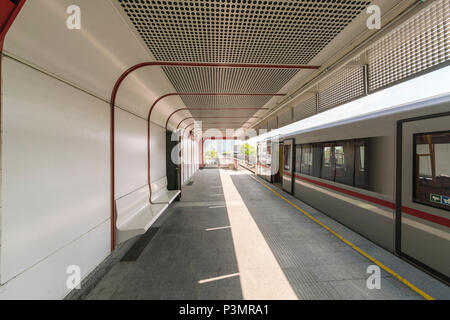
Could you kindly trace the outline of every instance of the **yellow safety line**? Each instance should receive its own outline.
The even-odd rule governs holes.
[[[250,177],[282,199],[298,210],[310,219],[312,220],[328,231],[340,240],[349,246],[360,254],[368,259],[393,276],[408,287],[428,300],[436,300],[426,293],[415,286],[407,280],[373,257],[352,243],[320,221],[293,203],[271,188],[264,183],[260,181],[252,176]]]

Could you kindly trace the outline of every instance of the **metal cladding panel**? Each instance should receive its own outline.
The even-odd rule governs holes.
[[[450,1],[446,0],[437,0],[417,15],[400,26],[387,35],[368,50],[369,68],[369,91],[379,90],[399,81],[449,61],[450,59],[450,31],[449,27],[450,17]]]
[[[357,65],[347,65],[329,77],[319,84],[319,112],[327,110],[352,100],[356,98],[361,97],[365,94],[364,73],[364,67]]]
[[[277,129],[278,127],[278,119],[276,116],[274,117],[270,119],[269,118],[268,125],[268,130],[270,130]]]
[[[287,125],[293,122],[293,110],[290,108],[287,109],[287,110],[283,112],[278,115],[278,127],[282,127]]]

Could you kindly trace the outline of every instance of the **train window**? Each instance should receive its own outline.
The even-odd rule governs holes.
[[[359,146],[359,151],[358,149],[359,154],[360,164],[360,170],[364,171],[365,169],[365,146],[363,145],[361,146]]]
[[[336,168],[343,168],[345,167],[344,150],[343,146],[336,146],[335,149],[335,154]]]
[[[355,141],[355,160],[354,185],[359,188],[368,189],[369,187],[368,161],[368,140],[364,139]]]
[[[334,150],[335,166],[335,181],[344,184],[349,185],[353,185],[354,175],[354,141],[344,141],[336,143]]]
[[[333,144],[325,144],[327,145],[323,145],[322,162],[321,174],[321,178],[334,181],[335,177],[335,167],[336,163],[334,153],[335,155],[335,148]]]
[[[302,174],[311,175],[312,173],[313,158],[312,147],[311,145],[304,145],[300,148],[302,148],[301,155],[302,153],[301,160],[301,172]]]
[[[301,172],[301,168],[302,150],[302,146],[298,145],[297,147],[296,145],[295,158],[295,162],[296,160],[295,167],[295,172],[299,173]]]
[[[450,211],[450,131],[445,132],[414,134],[414,196],[414,201],[431,206]]]
[[[320,178],[321,176],[321,171],[322,155],[322,151],[323,151],[321,142],[313,145],[312,162],[312,176]]]
[[[284,168],[285,170],[290,171],[291,154],[290,156],[291,149],[290,145],[284,145],[284,156],[283,154]]]

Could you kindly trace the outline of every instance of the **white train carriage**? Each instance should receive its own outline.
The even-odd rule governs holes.
[[[296,197],[363,235],[372,241],[432,273],[448,283],[450,271],[450,94],[438,97],[314,128],[295,131],[281,137],[278,148],[265,141],[259,143],[258,154],[262,154],[264,146],[282,150],[283,156],[271,156],[271,169],[265,168],[262,162],[258,174],[274,183],[275,177],[274,168],[281,162],[282,188]]]

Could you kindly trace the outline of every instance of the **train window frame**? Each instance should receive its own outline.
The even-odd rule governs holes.
[[[368,153],[370,150],[369,142],[369,138],[362,138],[360,139],[356,139],[354,143],[355,152],[354,153],[354,179],[353,187],[365,190],[370,190],[370,186],[369,175],[370,166]],[[363,157],[361,157],[361,147],[363,147]]]
[[[311,176],[313,176],[313,167],[314,163],[313,148],[313,144],[302,144],[301,147],[301,154],[300,171],[299,173]],[[305,157],[304,156],[304,150],[306,150],[307,146],[309,149],[309,162],[303,162]],[[309,173],[303,172],[307,170],[302,170],[307,166],[308,168],[308,172]]]
[[[294,161],[295,165],[292,167],[295,173],[306,175],[352,187],[364,190],[369,190],[369,174],[370,166],[368,154],[370,148],[369,141],[370,138],[359,138],[357,139],[349,139],[316,143],[298,144],[295,145]],[[345,151],[345,143],[352,143],[349,149],[353,153],[348,160],[344,160],[344,165],[346,161],[350,161],[351,165],[347,179],[348,181],[337,177],[337,172],[338,168],[335,166],[329,180],[322,175],[323,169],[323,158],[324,156],[323,147],[331,147],[330,158],[332,158],[332,164],[336,163],[334,147],[344,145],[344,157],[348,152]],[[309,153],[310,156],[308,165],[305,161],[305,153]],[[361,145],[363,148],[363,155],[361,158]],[[300,148],[300,157],[297,156],[297,153]],[[362,166],[361,160],[364,162]]]
[[[284,162],[283,166],[284,170],[291,171],[291,145],[287,144],[284,144],[283,147],[283,162]]]
[[[293,168],[294,172],[297,173],[301,173],[302,155],[302,145],[294,145],[295,149],[295,165]],[[297,151],[300,150],[300,156],[297,155]]]
[[[334,147],[334,159],[335,163],[334,172],[334,182],[349,186],[355,186],[355,153],[356,139],[348,139],[344,140],[336,141]],[[337,148],[342,148],[342,164],[338,165],[339,163]]]
[[[430,201],[425,201],[417,198],[416,195],[417,189],[417,185],[416,181],[418,172],[417,171],[418,167],[417,158],[417,147],[418,143],[416,143],[416,138],[419,136],[443,134],[448,134],[450,139],[450,130],[446,130],[444,131],[425,132],[415,133],[412,136],[412,142],[413,148],[412,155],[413,159],[412,174],[412,202],[445,211],[450,212],[450,206],[442,204],[434,203]],[[441,198],[442,203],[442,194],[440,194]],[[450,193],[449,195],[444,197],[450,197]],[[430,193],[430,196],[434,194]],[[449,143],[450,145],[450,140]],[[420,171],[419,174],[420,176]]]
[[[326,180],[330,181],[335,182],[336,171],[335,150],[336,142],[325,142],[327,143],[322,143],[321,147],[322,153],[322,157],[320,171],[320,178]],[[329,152],[328,161],[329,159],[328,165],[325,161],[326,157],[326,153],[325,149],[330,148]]]

